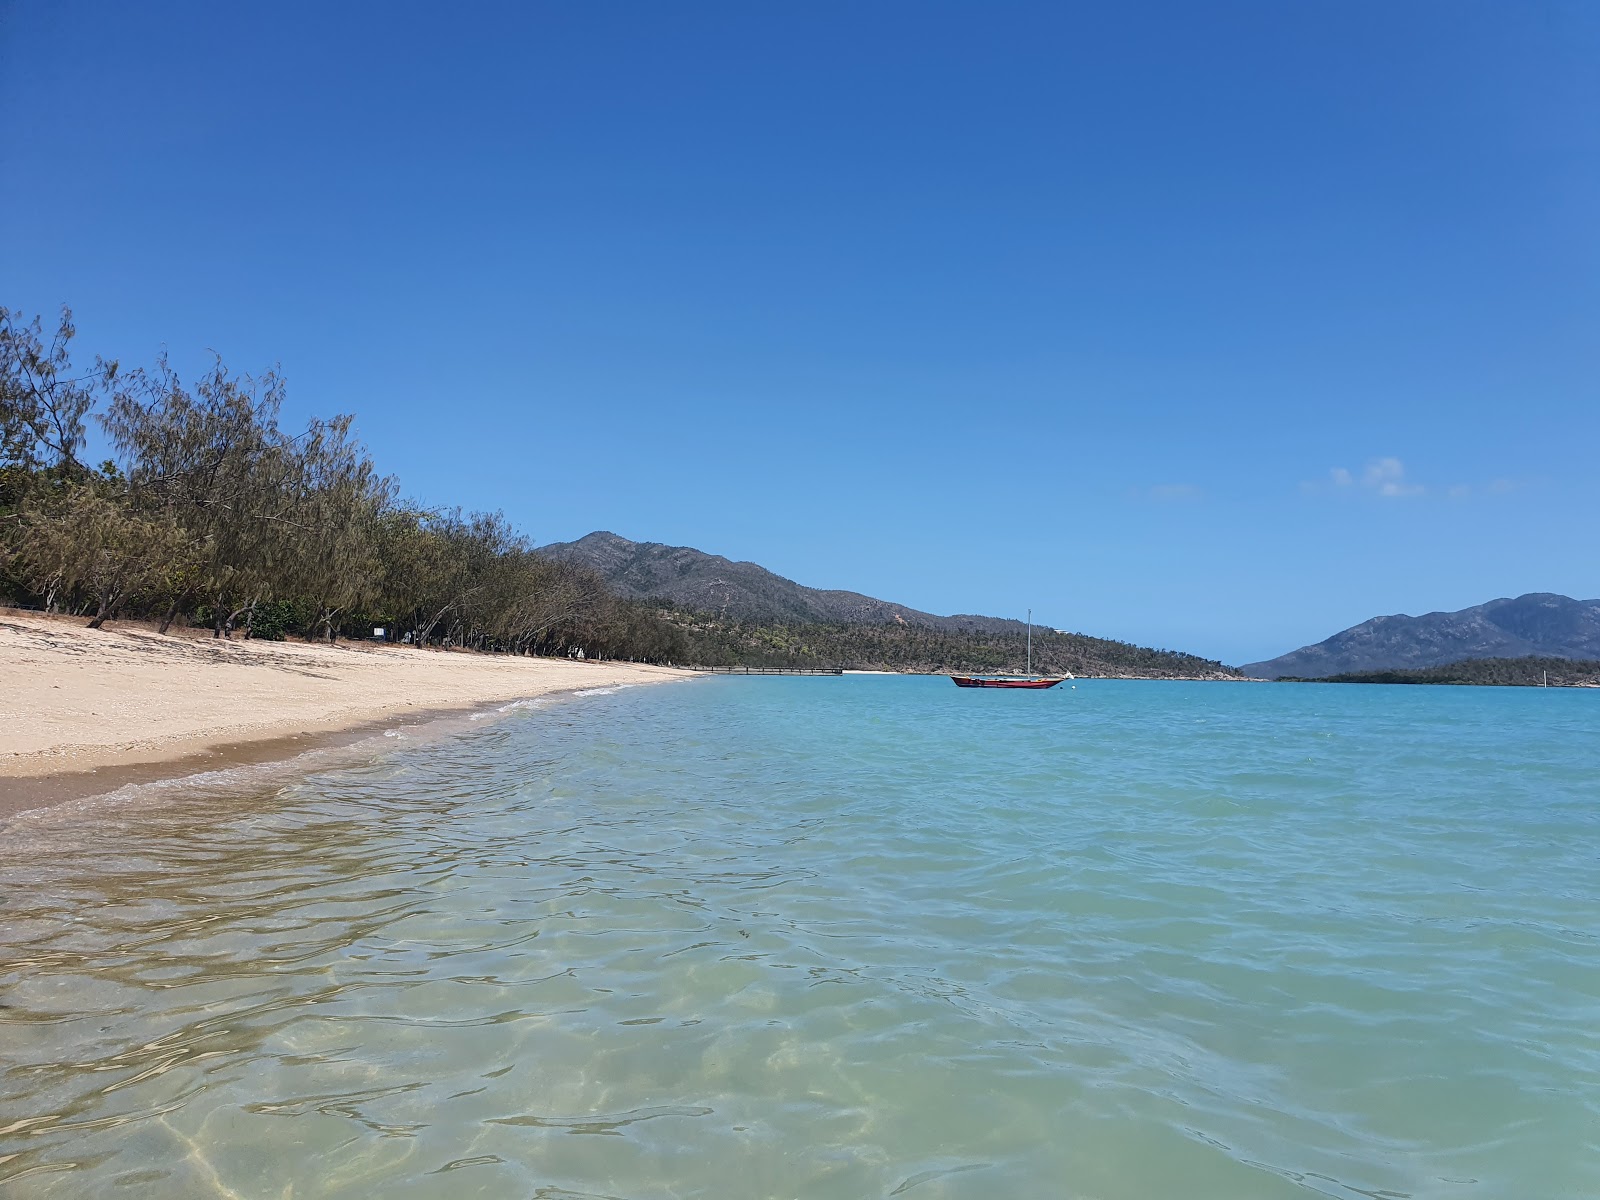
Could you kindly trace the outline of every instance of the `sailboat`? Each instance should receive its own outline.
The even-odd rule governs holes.
[[[1051,688],[1064,681],[1069,675],[1052,677],[1035,675],[1032,671],[1031,638],[1031,608],[1027,620],[1027,673],[1021,676],[998,674],[972,675],[950,675],[951,680],[959,687],[970,688],[997,688],[1041,690]]]

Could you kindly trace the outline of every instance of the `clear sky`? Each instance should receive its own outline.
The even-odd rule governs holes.
[[[36,312],[73,305],[83,349],[142,364],[164,346],[191,372],[212,348],[243,371],[282,364],[293,417],[352,410],[379,463],[422,500],[502,510],[540,542],[603,529],[753,560],[812,586],[847,587],[926,609],[1007,615],[1240,661],[1277,654],[1379,613],[1454,608],[1535,589],[1600,596],[1600,4],[1573,2],[873,3],[844,4],[0,4],[0,304]]]

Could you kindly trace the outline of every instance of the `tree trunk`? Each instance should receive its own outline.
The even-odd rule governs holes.
[[[452,603],[439,611],[417,630],[416,641],[418,649],[425,645],[426,640],[453,605]]]
[[[97,610],[87,627],[91,629],[101,629],[104,623],[112,611],[118,597],[116,593],[104,593],[98,599]]]
[[[165,635],[175,619],[181,605],[182,597],[174,597],[168,607],[159,625],[158,634]]]
[[[232,630],[240,617],[252,612],[256,601],[252,599],[249,603],[229,614],[226,624],[225,635],[231,639]]]

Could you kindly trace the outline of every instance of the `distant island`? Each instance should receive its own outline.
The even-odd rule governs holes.
[[[1375,617],[1316,643],[1265,661],[1245,665],[1242,672],[1256,678],[1322,679],[1385,672],[1414,673],[1450,665],[1464,667],[1467,662],[1522,660],[1541,658],[1572,661],[1600,659],[1600,600],[1579,600],[1553,593],[1532,593],[1513,598],[1501,598],[1454,612],[1435,612],[1413,617],[1405,614]]]

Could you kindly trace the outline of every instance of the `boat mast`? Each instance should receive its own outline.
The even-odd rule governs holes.
[[[1027,615],[1027,673],[1032,675],[1031,656],[1031,607]]]

